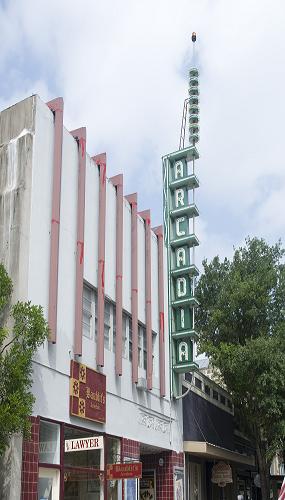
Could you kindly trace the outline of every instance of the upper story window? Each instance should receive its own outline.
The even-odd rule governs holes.
[[[132,361],[133,345],[132,317],[125,312],[123,312],[123,356],[130,361]],[[146,370],[147,366],[147,347],[146,328],[144,324],[138,323],[138,364],[140,368]],[[155,367],[155,358],[154,353],[157,336],[156,332],[152,332],[153,362]]]
[[[112,304],[109,302],[105,300],[104,315],[104,344],[105,348],[110,350],[111,348],[110,342],[111,338],[110,332],[111,328],[111,316],[113,311],[112,310]]]
[[[97,318],[98,314],[97,309],[97,291],[85,283],[84,282],[83,291],[83,300],[82,325],[83,335],[87,338],[97,340],[97,331],[98,327],[97,322]],[[104,345],[106,349],[115,351],[115,307],[112,302],[105,298],[104,313]]]
[[[122,331],[123,337],[123,357],[127,359],[129,359],[129,317],[124,311],[123,314],[123,333]]]
[[[217,400],[218,402],[219,398],[219,395],[217,391],[213,389],[213,399]]]
[[[159,369],[159,357],[154,355],[156,347],[157,337],[157,333],[153,331],[152,332],[152,357],[153,369],[153,373],[156,377],[158,375]]]
[[[139,366],[144,369],[146,370],[147,357],[146,340],[146,329],[144,325],[139,324],[138,335],[139,333],[138,344],[138,352]]]
[[[211,393],[211,391],[210,386],[206,384],[205,383],[204,390],[205,388],[205,392],[209,397]]]
[[[88,338],[91,338],[92,334],[92,320],[93,314],[92,293],[93,293],[92,289],[88,286],[84,284],[83,291],[83,312],[82,316],[83,326],[83,335]]]
[[[202,382],[199,378],[195,377],[195,385],[197,388],[202,389]]]
[[[129,319],[129,360],[132,361],[132,352],[133,346],[132,329],[132,321],[130,317]]]

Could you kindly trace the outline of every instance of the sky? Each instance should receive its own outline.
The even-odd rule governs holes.
[[[192,63],[191,32],[197,32],[196,57],[200,73],[200,141],[198,145],[200,156],[196,171],[201,183],[195,199],[201,213],[197,224],[197,233],[201,243],[197,259],[231,256],[234,248],[240,246],[248,235],[262,237],[272,244],[280,238],[285,243],[285,170],[284,166],[285,120],[285,4],[284,0],[84,0],[0,0],[0,110],[34,93],[47,101],[59,96],[64,98],[64,124],[70,130],[87,126],[87,150],[91,156],[107,151],[107,176],[124,173],[124,194],[138,191],[138,210],[151,209],[153,226],[162,223],[162,155],[178,150],[183,103],[188,94],[188,70]]]

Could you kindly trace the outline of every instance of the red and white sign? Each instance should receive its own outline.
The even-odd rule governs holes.
[[[98,449],[103,449],[103,436],[93,436],[95,437],[84,438],[65,440],[65,452],[69,452],[82,451]]]
[[[137,462],[133,463],[111,464],[107,464],[107,479],[110,480],[122,479],[135,478],[141,478],[142,476],[142,462]]]

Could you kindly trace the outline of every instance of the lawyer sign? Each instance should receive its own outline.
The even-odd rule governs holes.
[[[93,436],[95,437],[84,438],[65,440],[65,452],[69,452],[82,451],[98,449],[103,449],[103,436]]]

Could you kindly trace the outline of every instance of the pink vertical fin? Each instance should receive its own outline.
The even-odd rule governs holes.
[[[144,219],[145,223],[145,283],[146,323],[147,350],[147,389],[150,390],[152,389],[152,385],[153,363],[152,354],[153,350],[152,343],[152,332],[151,291],[151,238],[150,215],[150,210],[146,210],[138,214]]]
[[[122,308],[123,310],[122,300],[123,267],[123,174],[112,177],[110,180],[116,188],[117,195],[116,204],[116,341],[115,364],[115,371],[116,375],[121,376],[122,374]]]
[[[137,223],[137,193],[134,193],[125,197],[131,206],[131,295],[132,329],[132,382],[137,384],[138,380],[138,261],[137,257],[138,253],[137,246],[138,248]]]
[[[159,226],[153,229],[158,239],[158,295],[159,317],[159,363],[160,385],[160,396],[164,397],[166,393],[165,390],[165,348],[164,325],[164,271],[163,248],[163,226]]]
[[[83,291],[84,252],[84,232],[85,210],[85,188],[86,166],[86,127],[71,131],[72,136],[77,140],[79,161],[78,168],[78,185],[77,208],[77,235],[76,258],[76,282],[75,315],[74,355],[82,355],[82,313]]]
[[[62,158],[63,123],[63,112],[64,104],[63,99],[59,97],[47,103],[48,106],[54,114],[54,141],[53,164],[52,202],[51,226],[50,235],[50,260],[49,283],[49,296],[48,321],[50,332],[49,337],[49,341],[56,344],[57,330],[57,313],[58,291],[58,273],[59,251],[60,216],[61,186]]]
[[[99,223],[98,246],[98,315],[97,324],[98,328],[97,335],[96,361],[97,365],[103,367],[104,365],[104,314],[105,306],[104,308],[105,294],[104,288],[105,278],[105,232],[106,210],[106,152],[92,157],[93,160],[99,168]]]

